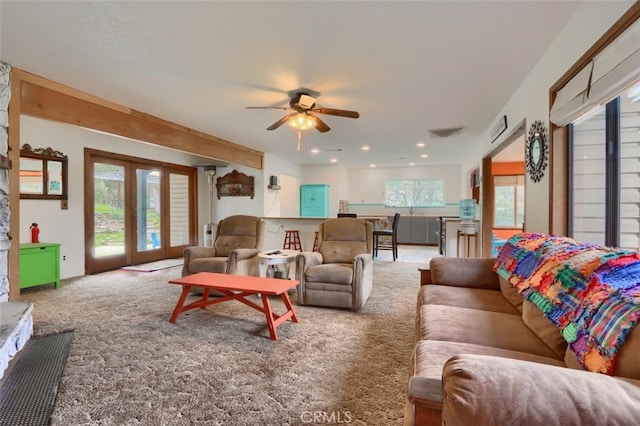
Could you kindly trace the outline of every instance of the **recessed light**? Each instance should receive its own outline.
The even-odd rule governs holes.
[[[361,147],[361,150],[365,151],[369,151],[370,149],[370,147],[366,145],[365,145]]]
[[[408,164],[411,166],[415,166],[415,164],[416,163],[412,162]]]
[[[317,148],[313,148],[312,150],[311,148],[311,153],[314,154],[319,154],[320,150]]]
[[[332,163],[337,163],[338,161],[338,159],[336,158],[331,158],[330,161]]]
[[[375,168],[377,166],[374,164],[370,164],[371,169],[372,168]]]
[[[425,143],[423,142],[419,142],[415,145],[418,147],[424,147],[425,145]]]
[[[428,158],[429,155],[427,154],[421,154],[421,157],[424,158]]]

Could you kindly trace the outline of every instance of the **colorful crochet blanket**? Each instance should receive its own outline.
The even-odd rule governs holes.
[[[563,336],[585,369],[611,375],[615,368],[616,357],[626,337],[640,319],[640,256],[638,252],[611,248],[587,243],[581,244],[569,238],[545,234],[523,233],[514,236],[507,241],[497,257],[494,270],[516,288],[522,296],[539,307],[545,316],[560,329]]]

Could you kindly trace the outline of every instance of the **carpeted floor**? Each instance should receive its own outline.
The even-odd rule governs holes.
[[[23,292],[24,300],[34,303],[34,327],[36,336],[73,329],[74,335],[51,420],[52,425],[298,425],[313,423],[313,416],[326,424],[346,423],[364,425],[401,425],[408,378],[409,359],[413,348],[415,305],[419,282],[418,267],[427,264],[374,261],[374,289],[363,311],[357,312],[295,305],[296,295],[292,298],[300,323],[287,322],[278,328],[279,341],[270,340],[263,314],[234,301],[183,313],[174,325],[168,322],[181,289],[166,282],[180,274],[179,267],[151,276],[118,279],[102,276],[91,276],[63,281],[60,289],[37,288]],[[282,304],[274,299],[274,307],[281,308]]]

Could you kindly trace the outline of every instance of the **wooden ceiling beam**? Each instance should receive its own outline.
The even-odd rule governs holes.
[[[18,74],[21,80],[21,114],[75,125],[125,137],[225,162],[259,169],[263,168],[263,152],[259,151],[195,130],[183,126],[100,98],[26,72],[22,71]]]

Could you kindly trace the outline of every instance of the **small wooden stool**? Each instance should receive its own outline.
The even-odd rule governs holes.
[[[302,247],[298,230],[285,230],[285,237],[283,247],[283,249],[299,250],[302,251]]]
[[[465,244],[466,253],[466,257],[470,257],[470,252],[471,238],[475,239],[474,240],[474,257],[478,257],[478,233],[467,234],[460,231],[457,232],[457,257],[460,257],[461,247],[461,240],[464,240]]]
[[[312,251],[317,252],[318,250],[318,239],[319,231],[315,231],[315,236],[314,240],[313,247]]]

